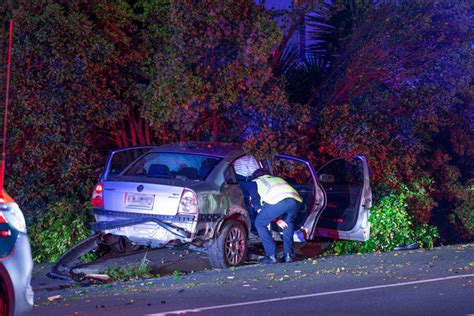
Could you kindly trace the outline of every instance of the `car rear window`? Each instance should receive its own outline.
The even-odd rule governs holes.
[[[188,180],[205,180],[206,178],[222,158],[204,155],[177,153],[161,153],[153,152],[145,155],[138,160],[121,175],[127,176],[141,176],[159,178],[177,179]]]

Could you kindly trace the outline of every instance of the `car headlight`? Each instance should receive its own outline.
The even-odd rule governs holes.
[[[0,204],[0,212],[4,214],[3,215],[7,221],[10,226],[14,229],[20,232],[25,233],[27,232],[25,219],[22,212],[16,203],[10,203],[8,204]]]

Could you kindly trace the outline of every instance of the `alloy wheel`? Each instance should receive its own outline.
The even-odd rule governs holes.
[[[235,266],[241,263],[245,255],[246,247],[246,240],[245,233],[240,226],[233,226],[228,233],[226,237],[225,244],[225,257],[228,262],[231,266]]]

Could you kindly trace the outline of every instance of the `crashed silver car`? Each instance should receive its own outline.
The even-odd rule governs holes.
[[[248,210],[250,206],[245,188],[253,171],[260,167],[268,168],[273,174],[284,178],[301,193],[304,202],[296,218],[294,240],[301,243],[319,236],[340,239],[365,241],[369,238],[370,226],[368,220],[371,203],[371,191],[369,181],[369,168],[365,157],[357,156],[347,160],[340,158],[332,160],[316,171],[307,160],[289,155],[277,155],[265,161],[258,161],[252,156],[246,155],[240,145],[217,143],[180,143],[170,145],[127,148],[114,151],[110,154],[104,171],[92,194],[92,203],[96,221],[93,225],[94,231],[117,242],[126,240],[136,245],[159,247],[187,244],[190,249],[207,252],[211,265],[217,268],[225,268],[242,264],[246,258],[249,236],[252,225]],[[282,239],[279,229],[276,225],[272,228],[275,240]]]

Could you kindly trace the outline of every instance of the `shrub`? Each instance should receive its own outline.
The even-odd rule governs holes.
[[[144,257],[138,266],[129,265],[120,267],[118,266],[108,267],[102,272],[110,276],[113,281],[126,281],[142,279],[146,279],[160,276],[157,274],[153,274],[152,269],[149,265],[150,261],[147,258],[147,253]]]
[[[393,251],[395,247],[407,245],[416,242],[422,247],[433,247],[435,240],[440,237],[437,230],[434,226],[427,224],[413,224],[413,218],[408,211],[408,199],[421,193],[415,191],[411,191],[406,187],[399,193],[393,192],[383,198],[377,203],[372,206],[371,213],[369,220],[371,224],[371,234],[369,239],[365,243],[349,241],[338,241],[333,243],[329,249],[329,253],[338,254],[345,254],[358,252],[363,253],[378,251]],[[414,184],[413,188],[420,188]]]
[[[455,213],[459,219],[462,223],[464,228],[469,236],[468,235],[466,239],[472,238],[474,234],[474,183],[472,183],[465,189],[466,196],[465,200],[456,208]]]
[[[70,200],[61,200],[61,201],[50,204],[48,210],[39,212],[29,226],[29,235],[31,239],[33,256],[34,262],[55,262],[64,252],[77,243],[90,235],[90,231],[88,225],[91,221],[92,214],[88,203],[80,204]]]
[[[473,72],[465,69],[473,69],[472,49],[468,34],[473,28],[472,9],[468,1],[450,0],[386,1],[372,7],[365,18],[353,24],[352,33],[342,45],[329,76],[319,89],[320,95],[314,105],[314,116],[319,135],[313,138],[320,154],[333,157],[344,156],[348,157],[362,153],[369,158],[374,182],[400,189],[388,180],[392,177],[399,179],[396,183],[411,183],[421,176],[428,176],[434,181],[430,194],[421,199],[409,198],[409,212],[417,223],[433,223],[433,213],[438,212],[440,232],[450,232],[442,227],[446,222],[441,213],[450,214],[454,208],[439,208],[440,204],[461,202],[458,187],[464,181],[472,177],[474,150],[474,131],[472,122]],[[442,237],[449,240],[449,234]]]

